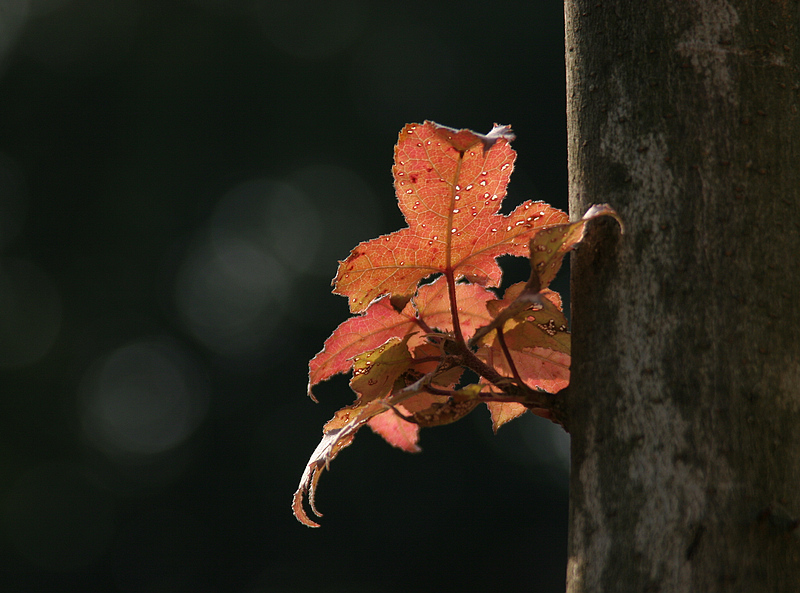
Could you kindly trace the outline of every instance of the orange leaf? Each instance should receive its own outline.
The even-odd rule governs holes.
[[[528,410],[523,404],[514,402],[487,402],[487,406],[490,410],[493,429],[495,433],[504,424],[520,416]]]
[[[513,136],[508,126],[497,126],[486,136],[467,130],[455,130],[427,121],[423,124],[408,124],[400,133],[395,152],[394,178],[398,202],[409,226],[393,233],[359,244],[340,265],[334,283],[334,292],[348,297],[351,312],[363,312],[372,301],[385,293],[402,298],[414,294],[418,282],[431,274],[444,273],[486,286],[498,286],[502,274],[495,258],[507,254],[522,256],[527,254],[529,240],[537,230],[566,221],[566,214],[546,204],[527,201],[506,216],[498,214],[513,167],[515,155],[509,144]]]
[[[341,450],[350,445],[357,431],[372,418],[386,411],[387,407],[396,403],[385,397],[390,391],[395,380],[410,365],[411,357],[407,347],[408,336],[404,339],[392,338],[385,344],[370,352],[361,354],[355,362],[354,373],[350,386],[361,395],[355,403],[339,410],[323,429],[323,438],[311,456],[302,475],[299,487],[294,495],[292,508],[296,517],[304,524],[313,527],[320,526],[308,517],[303,506],[304,496],[308,493],[309,503],[316,516],[321,516],[315,506],[314,494],[322,471]]]
[[[313,398],[311,388],[318,383],[336,374],[349,371],[353,367],[352,359],[359,354],[375,349],[392,338],[404,337],[416,326],[412,305],[407,305],[401,314],[394,310],[387,298],[373,303],[365,315],[351,318],[342,323],[325,342],[323,349],[309,363],[309,375],[308,394]]]
[[[385,344],[370,352],[361,354],[353,359],[353,375],[350,382],[351,389],[359,394],[359,402],[367,401],[383,397],[391,391],[395,381],[409,366],[411,362],[411,355],[408,350],[407,343],[410,336],[406,336],[403,340],[392,338]]]
[[[308,394],[313,397],[311,390],[314,385],[336,374],[349,371],[353,365],[353,358],[362,353],[377,348],[391,338],[401,338],[414,331],[423,332],[417,322],[417,317],[431,327],[446,331],[453,330],[447,285],[442,277],[432,283],[421,286],[417,295],[399,313],[393,308],[390,299],[384,298],[372,303],[365,314],[351,318],[342,323],[325,342],[323,349],[309,362],[309,375]],[[456,288],[456,296],[461,309],[459,313],[462,330],[467,338],[472,335],[476,327],[488,324],[492,320],[483,303],[495,298],[495,294],[477,285],[459,284]],[[416,345],[412,338],[411,345]]]
[[[552,393],[556,393],[566,387],[569,383],[570,355],[547,348],[533,347],[520,350],[513,350],[511,354],[516,368],[522,380],[531,388],[537,388]],[[510,376],[511,372],[506,358],[498,342],[496,340],[491,347],[485,346],[478,350],[477,355],[484,360],[504,376]]]
[[[532,273],[528,288],[534,292],[539,291],[547,287],[553,279],[560,268],[564,255],[582,241],[584,236],[586,223],[595,218],[606,215],[616,219],[624,231],[622,221],[617,213],[607,204],[598,204],[592,206],[584,215],[581,220],[574,223],[562,224],[545,229],[537,233],[530,241],[530,258]]]
[[[412,300],[420,318],[431,328],[437,328],[445,332],[452,331],[453,327],[447,283],[445,277],[440,277],[433,282],[420,287],[417,295]],[[461,329],[465,338],[469,338],[474,333],[475,329],[491,321],[491,317],[486,310],[485,303],[496,298],[494,293],[478,285],[472,284],[458,284],[455,288]]]
[[[419,426],[402,418],[393,410],[388,410],[370,419],[368,423],[371,429],[382,437],[390,444],[407,452],[414,453],[422,451],[418,446],[419,434]],[[398,411],[404,415],[408,413],[404,406],[398,404],[396,407]]]

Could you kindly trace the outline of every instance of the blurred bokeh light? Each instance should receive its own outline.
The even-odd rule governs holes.
[[[96,447],[112,456],[134,457],[154,455],[168,451],[184,442],[203,420],[208,408],[208,389],[198,368],[178,347],[170,343],[152,340],[131,343],[116,350],[95,363],[88,371],[80,390],[80,416],[84,432]]]
[[[319,386],[317,406],[306,397],[307,362],[348,313],[346,300],[329,293],[337,265],[356,244],[403,226],[391,183],[392,148],[402,124],[426,119],[487,132],[494,122],[513,124],[519,155],[505,210],[530,197],[566,207],[563,26],[559,3],[512,1],[489,4],[412,0],[402,3],[251,0],[5,0],[0,3],[0,590],[19,592],[241,592],[563,591],[566,554],[568,435],[541,419],[526,416],[493,435],[485,410],[451,426],[422,432],[423,455],[401,454],[365,430],[325,475],[318,500],[326,515],[321,531],[306,530],[292,518],[288,503],[327,418],[353,398],[343,377]],[[456,567],[440,557],[480,549],[481,560]],[[526,261],[506,258],[514,280],[524,279]]]
[[[210,349],[229,356],[244,356],[270,338],[282,314],[289,289],[289,281],[280,263],[269,253],[235,235],[217,237],[213,244],[201,244],[191,252],[180,272],[176,284],[176,303],[185,320],[187,327]]]

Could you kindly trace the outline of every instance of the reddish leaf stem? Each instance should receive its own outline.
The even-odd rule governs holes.
[[[502,325],[497,327],[497,336],[503,352],[507,360],[510,369],[516,381],[521,385],[526,385],[519,374],[504,337]]]
[[[553,419],[563,425],[560,411],[556,409],[556,395],[551,393],[532,389],[521,379],[504,338],[501,325],[497,327],[498,337],[503,351],[507,359],[516,383],[513,383],[479,358],[476,355],[466,342],[461,329],[456,298],[456,285],[455,278],[452,268],[448,266],[445,275],[448,286],[448,292],[454,331],[454,353],[460,360],[458,364],[471,370],[497,387],[505,394],[528,407],[550,410],[553,415]]]
[[[433,362],[439,362],[443,359],[439,356],[426,356],[428,357],[413,358],[413,364],[419,364]]]
[[[448,266],[445,275],[448,286],[448,290],[455,340],[467,350],[469,350],[466,345],[460,325],[456,296],[456,285],[453,270]]]
[[[509,380],[496,371],[475,355],[475,353],[463,342],[456,342],[456,354],[459,358],[459,365],[469,369],[487,380],[502,390]]]
[[[435,333],[426,322],[422,319],[416,316],[414,320],[418,326],[427,334],[431,334]]]
[[[464,157],[463,149],[459,154],[451,188],[448,218],[445,263],[445,275],[448,287],[454,335],[457,342],[466,346],[461,329],[457,306],[456,295],[456,285],[454,273],[452,265],[452,249],[453,233],[449,231],[456,231],[453,227],[453,211],[455,202],[456,188],[460,178],[460,173]]]
[[[434,395],[450,396],[454,393],[452,390],[440,389],[431,385],[432,384],[425,385],[425,391],[426,391]]]

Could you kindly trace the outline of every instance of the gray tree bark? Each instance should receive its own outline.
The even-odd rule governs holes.
[[[565,3],[569,150],[570,210],[575,220],[593,203],[609,202],[625,220],[626,232],[620,237],[613,221],[594,223],[572,260],[573,369],[567,406],[572,437],[572,462],[568,576],[569,593],[652,592],[800,592],[800,198],[800,2],[796,0],[569,0]]]

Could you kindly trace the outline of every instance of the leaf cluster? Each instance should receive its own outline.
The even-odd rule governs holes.
[[[525,201],[507,215],[499,213],[516,155],[510,144],[514,137],[509,126],[496,125],[488,135],[445,127],[428,121],[404,126],[395,149],[393,173],[397,200],[409,227],[357,245],[339,265],[333,292],[347,297],[353,317],[340,324],[309,364],[308,394],[313,398],[312,387],[338,373],[352,372],[350,386],[357,396],[354,403],[339,410],[323,429],[323,438],[310,458],[293,499],[293,513],[304,525],[319,526],[305,513],[305,495],[313,512],[320,517],[313,498],[321,473],[365,424],[393,445],[409,452],[418,452],[419,428],[456,422],[484,402],[489,408],[494,429],[528,411],[561,423],[558,393],[569,384],[570,337],[559,294],[548,288],[566,253],[582,240],[587,221],[601,215],[617,215],[608,205],[593,206],[580,221],[569,223],[565,213],[542,202]],[[496,292],[503,275],[496,258],[506,254],[530,257],[530,280],[510,286],[501,297]]]

